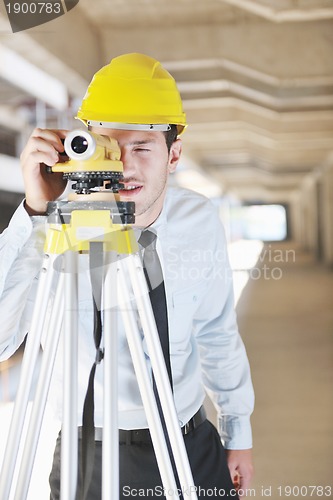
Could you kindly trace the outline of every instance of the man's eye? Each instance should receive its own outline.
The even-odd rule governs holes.
[[[150,152],[150,149],[144,148],[136,148],[135,151],[138,152]]]

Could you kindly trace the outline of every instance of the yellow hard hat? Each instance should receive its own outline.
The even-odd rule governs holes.
[[[177,125],[178,135],[186,128],[186,117],[183,111],[181,98],[174,79],[167,70],[163,68],[160,62],[148,56],[137,53],[133,53],[120,56],[113,59],[95,74],[87,90],[76,117],[88,125],[109,128],[132,130],[158,130],[165,131],[169,129],[171,124]]]

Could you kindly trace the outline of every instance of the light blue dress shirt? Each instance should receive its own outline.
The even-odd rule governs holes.
[[[218,415],[218,428],[225,447],[229,449],[246,449],[252,447],[250,416],[253,410],[254,398],[249,365],[245,349],[238,331],[233,298],[232,273],[229,265],[226,242],[223,228],[215,207],[209,200],[194,192],[178,188],[169,188],[161,214],[152,227],[158,234],[158,249],[163,269],[167,298],[170,344],[170,352],[174,390],[174,397],[180,425],[184,425],[200,407],[207,392],[216,407]],[[1,321],[0,344],[0,361],[11,356],[22,342],[29,329],[42,256],[43,243],[45,236],[45,217],[29,217],[22,204],[14,214],[8,227],[0,237],[0,313]],[[121,318],[118,322],[119,350],[119,427],[125,429],[145,428],[147,424]],[[79,328],[79,396],[78,425],[82,420],[82,408],[90,370],[95,357],[95,351],[92,332],[93,321],[91,292],[87,260],[82,256],[79,275],[79,297],[80,305]],[[62,394],[62,357],[60,349],[56,359],[49,398],[58,417],[61,418]],[[100,364],[96,370],[95,391],[95,426],[102,426],[103,372]],[[142,349],[146,349],[144,337]]]

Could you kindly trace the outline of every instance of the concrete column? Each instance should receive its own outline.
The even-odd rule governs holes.
[[[301,242],[304,249],[312,252],[318,256],[318,213],[317,190],[316,186],[317,182],[316,176],[311,174],[303,181],[300,192],[300,196]]]
[[[304,249],[311,251],[318,259],[328,266],[333,266],[333,154],[327,158],[325,163],[320,166],[304,179],[299,192],[300,198],[299,202],[300,216],[300,229],[301,243]]]
[[[296,243],[304,246],[304,232],[302,212],[302,199],[301,192],[297,189],[290,197],[288,205],[289,209],[288,218],[288,223],[291,225],[288,229],[289,240],[290,239]]]
[[[321,174],[320,184],[319,188],[320,204],[321,211],[320,216],[320,229],[322,240],[322,259],[325,264],[333,268],[333,153],[327,160],[323,166]]]

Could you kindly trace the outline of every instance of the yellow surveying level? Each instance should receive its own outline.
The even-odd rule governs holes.
[[[120,182],[123,176],[123,165],[120,159],[121,152],[118,144],[116,140],[107,136],[103,136],[84,130],[74,130],[69,132],[64,141],[64,152],[61,157],[63,161],[59,162],[55,166],[46,168],[49,173],[56,172],[62,172],[65,179],[76,182],[72,187],[77,194],[88,194],[92,193],[97,189],[110,190],[116,193],[121,186]]]

